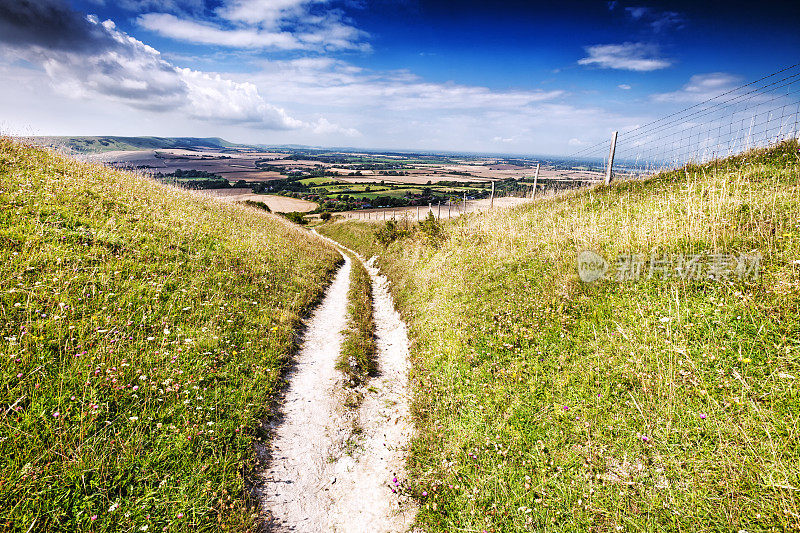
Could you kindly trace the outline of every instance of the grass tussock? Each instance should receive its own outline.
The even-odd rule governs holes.
[[[365,267],[357,257],[351,255],[351,265],[350,284],[348,292],[348,321],[343,340],[339,358],[337,362],[337,368],[345,374],[353,386],[364,383],[369,376],[374,374],[377,369],[375,335],[375,325],[373,313],[372,285],[370,276]]]
[[[258,519],[248,501],[248,481],[255,465],[254,442],[266,436],[259,423],[269,415],[270,399],[294,345],[300,318],[321,295],[340,256],[331,248],[263,211],[218,202],[155,183],[134,174],[83,164],[3,138],[0,144],[0,406],[0,528],[6,531],[210,531],[247,529]]]
[[[382,246],[375,238],[378,225],[352,222],[329,225],[318,230],[367,256],[376,255],[411,330],[416,433],[410,463],[420,504],[419,523],[427,531],[782,531],[800,529],[800,396],[800,266],[800,157],[796,140],[704,166],[691,166],[645,179],[577,192],[508,210],[470,215],[444,225],[445,238],[436,247],[409,236]],[[761,275],[754,280],[703,275],[696,279],[647,277],[625,282],[609,279],[584,284],[577,275],[576,255],[589,248],[613,262],[618,255],[761,253]]]

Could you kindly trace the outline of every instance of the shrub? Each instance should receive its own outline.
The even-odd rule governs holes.
[[[282,213],[284,217],[293,222],[300,225],[304,225],[308,223],[307,222],[304,216],[304,213],[300,212],[289,212],[285,213]]]

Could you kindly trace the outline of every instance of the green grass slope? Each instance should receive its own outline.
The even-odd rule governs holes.
[[[248,505],[249,481],[255,462],[254,444],[267,436],[259,422],[270,415],[270,402],[295,343],[300,318],[321,295],[340,257],[329,245],[263,211],[216,202],[124,172],[84,164],[0,138],[0,423],[0,529],[7,531],[192,531],[245,530],[255,521],[254,509]]]
[[[419,524],[427,531],[783,531],[800,529],[800,297],[800,156],[796,141],[700,167],[689,167],[638,181],[582,191],[504,211],[469,216],[445,225],[442,236],[417,228],[380,230],[387,247],[376,242],[377,225],[351,222],[323,225],[317,230],[368,256],[377,254],[413,335],[413,407],[417,431],[410,460],[413,492],[420,501]],[[697,279],[655,276],[626,281],[608,279],[587,283],[579,280],[575,255],[588,248],[610,259],[639,252],[644,258],[702,254],[705,270]],[[761,275],[754,280],[739,279],[735,272],[709,278],[713,254],[762,254]]]

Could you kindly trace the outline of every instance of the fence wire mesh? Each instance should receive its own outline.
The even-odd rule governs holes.
[[[800,133],[800,62],[764,77],[638,127],[619,132],[613,164],[613,179],[639,176],[679,167],[691,163],[701,164],[756,148],[764,147],[792,138],[797,138]],[[604,172],[609,156],[609,140],[604,140],[571,154],[568,159],[578,166],[592,172]]]

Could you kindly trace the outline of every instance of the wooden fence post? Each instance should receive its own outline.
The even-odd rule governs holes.
[[[420,219],[420,207],[418,204],[417,209],[417,220],[419,223]]]
[[[441,201],[439,201],[438,208],[438,213],[437,217],[440,221],[441,219]]]
[[[494,179],[491,183],[491,188],[490,205],[490,209],[492,209],[495,190],[495,184]]]
[[[605,185],[609,185],[611,181],[612,177],[612,173],[613,163],[615,152],[616,143],[617,141],[618,131],[614,131],[612,135],[609,157],[606,172],[605,181]]]
[[[537,163],[536,171],[535,172],[533,189],[531,199],[535,198],[537,187],[539,173],[540,167],[540,163]]]

